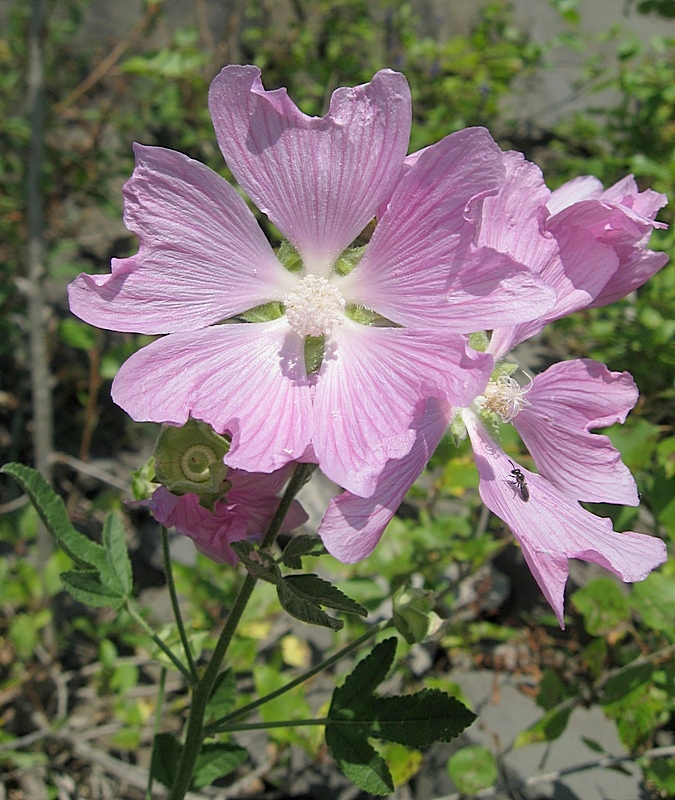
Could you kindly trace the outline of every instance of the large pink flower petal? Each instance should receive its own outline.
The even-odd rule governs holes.
[[[629,373],[610,372],[603,364],[590,360],[574,360],[555,364],[535,378],[527,397],[528,404],[512,421],[541,473],[563,493],[580,501],[638,505],[639,501],[634,480],[607,436],[589,432],[594,429],[625,421],[627,414],[637,401],[638,391]]]
[[[411,118],[410,94],[406,80],[401,74],[386,70],[378,72],[370,83],[352,88],[340,88],[334,92],[327,115],[321,118],[305,116],[290,99],[284,89],[264,91],[257,67],[230,66],[223,69],[210,86],[209,105],[220,147],[232,172],[251,198],[301,253],[307,269],[317,274],[326,274],[337,256],[352,242],[375,215],[379,206],[390,194],[400,174],[408,146]]]
[[[318,532],[328,552],[344,563],[356,563],[371,554],[407,493],[423,471],[448,426],[451,415],[450,406],[435,397],[426,402],[422,401],[419,406],[423,413],[413,426],[417,436],[410,452],[399,460],[392,460],[387,463],[377,481],[376,489],[371,497],[363,499],[346,491],[331,500],[319,528]]]
[[[477,215],[481,199],[497,190],[504,174],[501,152],[484,128],[472,128],[453,134],[422,151],[399,183],[358,267],[345,278],[341,290],[348,302],[364,305],[400,325],[439,325],[458,332],[469,332],[534,317],[552,305],[555,298],[551,290],[527,269],[507,256],[489,250],[476,250],[472,245],[475,223],[466,216],[470,202]],[[447,306],[441,300],[447,295],[449,302]]]
[[[99,327],[129,332],[162,333],[199,329],[267,302],[281,299],[294,279],[279,263],[256,221],[243,200],[229,184],[204,165],[172,150],[135,145],[136,169],[125,187],[125,223],[140,239],[139,253],[126,259],[113,259],[111,275],[81,275],[69,286],[70,308],[77,316]]]
[[[322,471],[334,482],[360,497],[370,496],[375,489],[378,477],[388,460],[401,458],[409,452],[415,439],[415,431],[410,427],[419,401],[434,396],[456,405],[468,405],[485,387],[494,362],[489,355],[468,350],[464,337],[449,332],[368,327],[346,320],[334,333],[326,352],[317,383],[315,401],[316,426],[313,443]]]
[[[528,566],[563,627],[564,623],[564,589],[569,573],[568,559],[575,558],[597,564],[607,569],[626,582],[642,581],[654,569],[665,561],[667,556],[665,543],[655,537],[633,532],[614,533],[610,519],[597,517],[586,511],[575,501],[567,497],[542,476],[531,473],[516,464],[526,479],[530,494],[528,502],[524,501],[511,474],[514,468],[505,454],[495,445],[473,414],[465,412],[464,417],[471,439],[480,476],[480,495],[487,507],[507,524],[520,544]]]
[[[312,431],[311,397],[304,366],[303,341],[290,331],[284,318],[270,323],[226,324],[195,332],[171,334],[140,350],[124,363],[113,383],[112,399],[137,421],[152,421],[183,426],[189,417],[203,420],[220,433],[229,431],[232,436],[231,448],[225,459],[226,464],[251,472],[270,472],[301,455],[311,439]]]

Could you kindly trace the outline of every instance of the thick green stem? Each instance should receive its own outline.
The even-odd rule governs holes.
[[[168,800],[183,800],[190,787],[197,759],[201,750],[204,733],[204,719],[208,702],[219,674],[225,656],[257,581],[255,576],[247,573],[203,676],[194,690],[186,729],[185,738],[174,784]],[[261,544],[261,548],[269,547],[274,541],[295,496],[313,470],[315,465],[298,464]]]

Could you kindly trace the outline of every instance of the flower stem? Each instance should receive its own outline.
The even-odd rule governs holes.
[[[221,732],[235,730],[228,724],[238,718],[247,715],[257,708],[300,685],[313,677],[317,674],[327,669],[355,650],[377,634],[393,625],[393,621],[383,621],[372,627],[333,655],[280,688],[214,721],[207,729],[208,734],[213,734]]]
[[[127,600],[125,607],[134,620],[153,641],[157,646],[171,661],[174,665],[183,675],[190,684],[194,682],[193,677],[190,672],[167,645],[160,639],[137,610],[131,601]]]
[[[208,702],[219,674],[221,666],[244,611],[257,582],[257,577],[249,573],[244,580],[202,678],[194,688],[182,751],[169,800],[183,800],[190,787],[197,759],[201,750],[204,733],[204,719]],[[273,543],[278,532],[295,496],[315,467],[310,464],[297,464],[294,472],[261,544],[261,548],[269,547]]]
[[[196,683],[198,679],[198,675],[185,629],[181,613],[175,586],[171,561],[169,546],[168,533],[165,526],[161,526],[162,544],[163,556],[167,586],[171,601],[174,616],[190,672],[192,676],[192,683]]]

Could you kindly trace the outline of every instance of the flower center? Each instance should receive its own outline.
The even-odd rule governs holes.
[[[345,301],[336,286],[323,277],[308,275],[300,280],[295,289],[287,293],[283,301],[286,311],[286,316],[290,327],[302,337],[311,336],[316,337],[324,335],[330,335],[335,325],[342,324],[344,317]]]
[[[214,450],[206,445],[193,445],[185,451],[181,458],[181,467],[186,480],[198,483],[205,482],[211,478],[209,466],[219,460]]]
[[[496,379],[491,379],[487,386],[483,395],[483,408],[495,413],[505,422],[509,422],[529,403],[524,396],[530,389],[532,385],[531,378],[528,386],[522,387],[510,376],[503,373]]]

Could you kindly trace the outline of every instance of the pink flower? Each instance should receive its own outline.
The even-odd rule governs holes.
[[[482,206],[481,226],[475,244],[491,247],[528,266],[557,291],[557,302],[539,317],[515,326],[492,325],[499,330],[492,336],[490,353],[504,353],[541,330],[549,323],[581,309],[608,304],[622,298],[642,285],[669,260],[665,253],[648,250],[647,246],[652,230],[666,225],[654,221],[655,213],[668,202],[666,196],[649,190],[639,193],[633,177],[629,175],[607,190],[592,176],[579,177],[550,192],[538,167],[524,159],[520,153],[506,152],[504,158],[507,176],[498,194],[486,198]]]
[[[113,384],[113,399],[135,419],[182,426],[191,416],[232,437],[225,463],[250,472],[270,472],[294,460],[316,460],[329,477],[358,496],[370,495],[386,462],[407,455],[415,441],[414,416],[419,403],[434,396],[454,405],[467,405],[485,386],[493,365],[491,355],[470,350],[463,335],[486,326],[511,325],[542,314],[555,301],[551,288],[511,257],[474,244],[475,222],[485,197],[498,191],[504,176],[502,153],[484,129],[471,129],[451,135],[404,165],[411,118],[409,91],[404,76],[384,69],[366,85],[336,90],[325,118],[302,115],[283,90],[265,91],[257,67],[229,66],[216,77],[210,89],[210,107],[219,145],[237,181],[292,245],[291,255],[277,257],[239,193],[210,169],[175,151],[136,145],[136,170],[125,187],[125,224],[141,240],[138,254],[112,263],[112,275],[80,275],[70,286],[71,310],[90,323],[114,330],[167,335],[134,354],[121,368]],[[345,251],[378,211],[382,215],[365,253]]]
[[[519,542],[529,567],[563,627],[564,587],[569,573],[568,559],[575,558],[599,564],[627,582],[640,581],[666,559],[666,546],[660,539],[635,532],[613,533],[611,521],[584,510],[577,501],[639,504],[634,481],[607,436],[591,433],[591,429],[623,421],[637,399],[637,389],[628,373],[614,373],[595,361],[577,360],[557,364],[535,377],[527,391],[519,390],[513,379],[492,381],[484,395],[469,408],[458,410],[472,442],[479,472],[481,498],[488,508],[506,522]],[[458,409],[432,398],[417,421],[417,440],[409,455],[386,465],[372,498],[358,498],[346,492],[331,500],[319,532],[329,553],[349,564],[370,555],[402,500],[423,469]],[[531,473],[510,459],[488,433],[481,417],[489,403],[516,426],[537,465],[540,474]]]
[[[480,476],[480,494],[486,505],[510,526],[540,587],[563,625],[563,593],[568,574],[568,558],[579,558],[603,565],[625,581],[641,580],[667,557],[661,540],[638,533],[613,533],[611,523],[584,510],[577,501],[639,504],[634,480],[606,436],[591,433],[591,429],[623,421],[637,399],[637,389],[628,373],[613,373],[597,362],[578,360],[556,364],[521,388],[506,369],[498,367],[482,395],[462,410],[438,397],[419,404],[416,441],[408,455],[386,464],[374,493],[366,499],[345,492],[331,501],[319,531],[328,551],[348,564],[370,555],[384,530],[456,415],[462,419],[473,445]],[[645,250],[655,213],[666,199],[650,191],[638,194],[631,176],[603,193],[594,179],[582,178],[551,194],[544,183],[539,170],[516,153],[505,153],[506,177],[499,192],[482,200],[480,213],[476,213],[476,243],[510,255],[517,261],[528,265],[556,290],[557,303],[536,319],[513,326],[495,326],[487,350],[499,361],[516,344],[538,332],[548,323],[578,309],[613,300],[640,285],[667,261],[665,255]],[[485,414],[516,427],[539,469],[537,475],[512,462],[490,436],[482,419]]]
[[[199,497],[192,492],[178,497],[162,486],[158,487],[149,500],[137,502],[132,505],[148,508],[159,523],[191,538],[200,552],[217,562],[233,565],[239,560],[230,546],[233,542],[245,539],[261,540],[279,506],[279,499],[276,495],[290,474],[288,469],[283,469],[271,474],[253,474],[231,469],[226,476],[231,485],[224,499],[217,500],[212,511],[200,505]],[[309,518],[298,502],[294,500],[281,526],[281,532],[287,532],[303,524]]]

